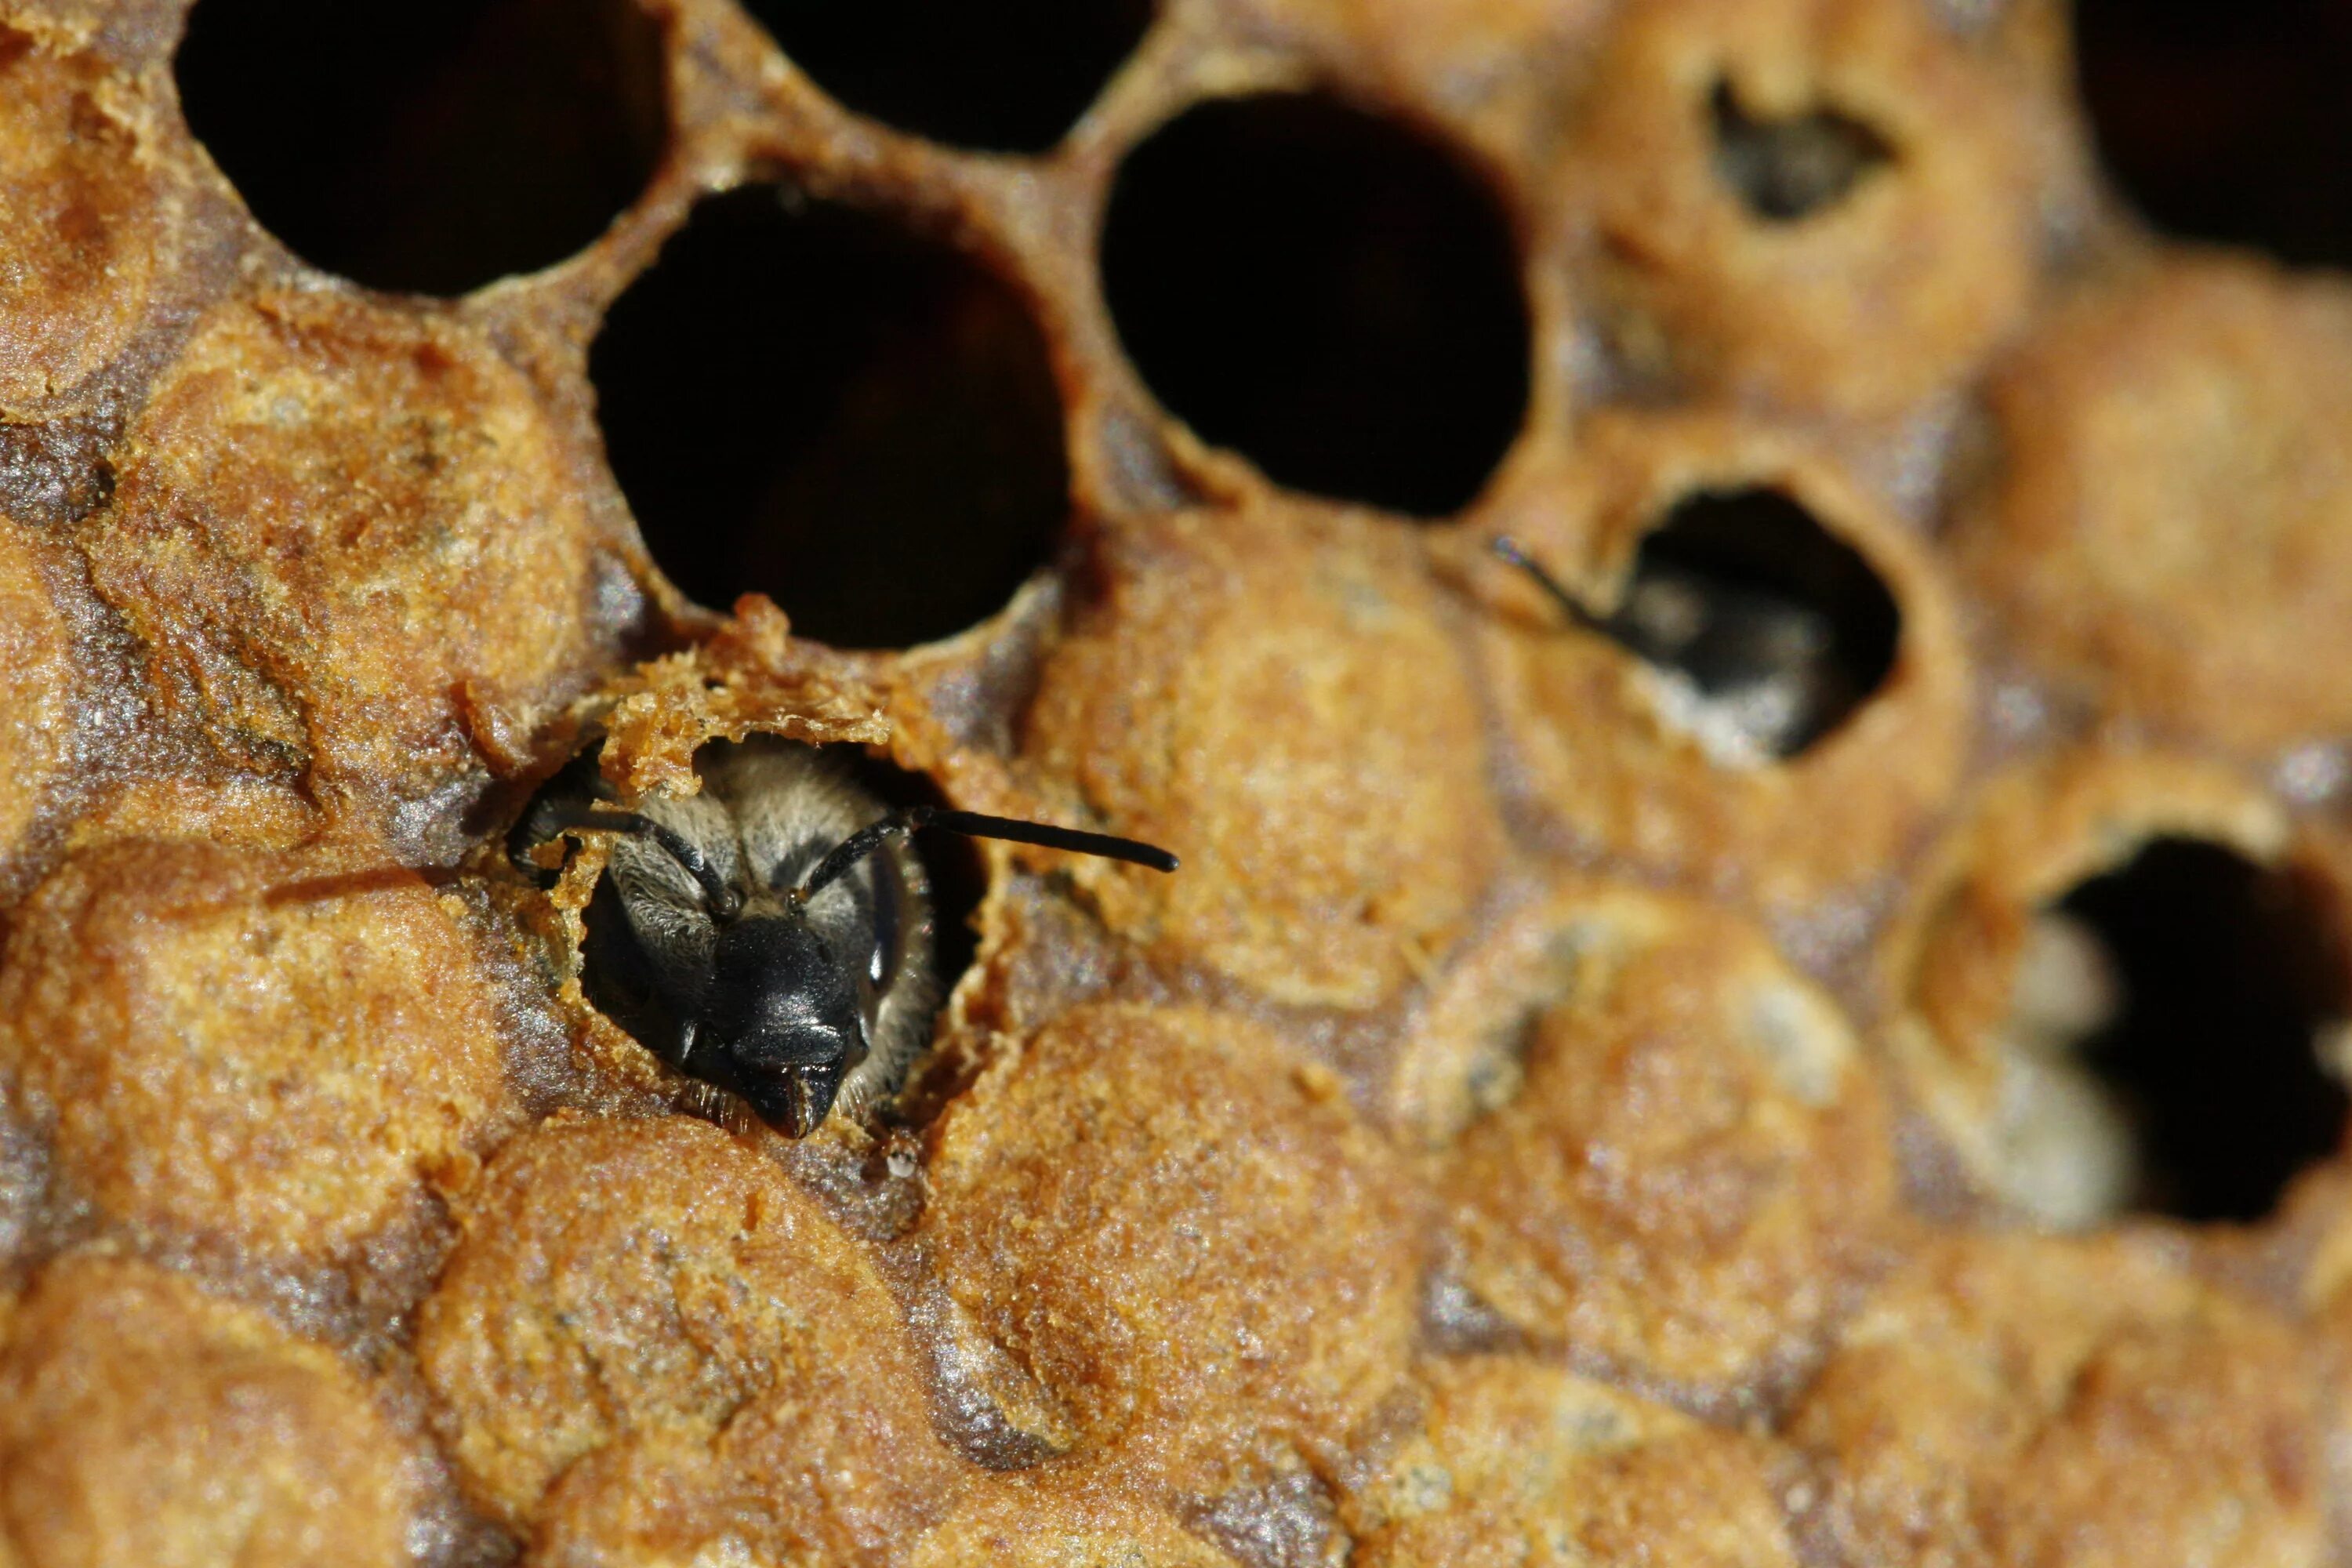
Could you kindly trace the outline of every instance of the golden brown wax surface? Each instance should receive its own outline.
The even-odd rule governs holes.
[[[2352,1016],[2351,296],[2340,276],[2158,237],[2108,188],[2074,82],[2099,45],[2057,0],[1185,0],[1068,5],[1034,38],[908,25],[857,55],[862,9],[752,0],[484,0],[482,26],[412,20],[440,62],[404,86],[401,47],[265,67],[231,106],[271,120],[240,148],[200,39],[246,0],[0,0],[0,1565],[382,1563],[405,1568],[1237,1568],[1862,1563],[2301,1567],[2352,1558],[2326,1468],[2352,1426],[2352,1166],[2323,1146],[2235,1225],[2168,1215],[2155,1109],[2211,1123],[2284,1053],[2326,1121]],[[904,1094],[793,1143],[604,1017],[584,953],[607,847],[591,837],[518,870],[505,839],[538,787],[589,743],[618,803],[695,792],[697,748],[759,731],[836,748],[884,795],[1144,837],[1183,857],[1174,876],[1036,847],[924,838],[950,1001]],[[2211,910],[2147,893],[2130,941],[2062,906],[2182,838],[2241,868],[2256,917],[2304,921],[2304,954],[2162,946]],[[1119,15],[1056,146],[991,136],[990,93],[1021,100]],[[2130,988],[2155,972],[2239,993],[2152,1077]],[[801,630],[919,619],[993,574],[1005,597],[919,646],[826,647]],[[448,295],[379,288],[363,227],[385,213]],[[561,246],[454,264],[587,191]],[[1225,161],[1185,190],[1189,111],[1220,99]],[[526,67],[554,60],[594,110],[576,122]],[[339,172],[338,112],[391,116]],[[1493,552],[1507,537],[1559,583],[1566,605]]]

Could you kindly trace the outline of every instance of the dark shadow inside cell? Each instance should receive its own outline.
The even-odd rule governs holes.
[[[2103,163],[2121,190],[2154,225],[2180,237],[2258,247],[2293,263],[2352,265],[2352,98],[2343,87],[2352,77],[2352,8],[2334,0],[2075,0],[2076,57],[2080,88]]]
[[[593,241],[645,189],[668,138],[661,26],[633,0],[200,0],[175,59],[175,74],[188,122],[263,226],[306,260],[373,288],[449,296],[560,261]]]
[[[1518,431],[1528,392],[1529,329],[1512,226],[1492,191],[1450,150],[1400,124],[1318,94],[1276,94],[1208,102],[1185,112],[1139,146],[1119,172],[1106,217],[1099,258],[1107,300],[1129,357],[1164,405],[1208,442],[1234,448],[1286,487],[1427,517],[1452,513],[1473,500]]]
[[[1884,683],[1895,663],[1902,620],[1893,595],[1860,553],[1831,533],[1799,502],[1775,489],[1696,493],[1678,503],[1642,541],[1625,595],[1600,627],[1642,658],[1686,679],[1703,700],[1707,722],[1723,725],[1763,757],[1796,756],[1835,729]]]
[[[743,592],[764,592],[787,612],[798,634],[845,647],[902,647],[955,634],[993,615],[1053,552],[1068,516],[1068,474],[1060,401],[1045,341],[1022,298],[969,258],[857,209],[804,199],[782,186],[751,186],[703,202],[651,268],[615,302],[591,350],[590,369],[610,462],[656,563],[689,598],[723,611]]]
[[[746,7],[809,77],[844,106],[903,130],[947,143],[985,150],[1024,153],[1045,152],[1060,141],[1142,38],[1153,21],[1153,0],[746,0]]]
[[[1793,223],[1842,202],[1867,175],[1891,162],[1893,148],[1874,128],[1858,119],[1827,109],[1780,119],[1751,118],[1727,82],[1718,82],[1711,100],[1716,174],[1757,217],[1771,223]]]
[[[2165,837],[2153,841],[2124,868],[2080,885],[2056,907],[2089,926],[2107,952],[2121,994],[2113,1018],[2075,1047],[2134,1129],[2138,1173],[2137,1207],[2190,1220],[2254,1221],[2271,1213],[2292,1177],[2337,1149],[2345,1130],[2347,1095],[2315,1054],[2321,1031],[2344,1021],[2352,997],[2337,923],[2324,896],[2291,873],[2267,868],[2212,842]]]

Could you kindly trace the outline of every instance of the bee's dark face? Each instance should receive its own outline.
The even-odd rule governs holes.
[[[705,1018],[695,1047],[696,1067],[741,1095],[764,1120],[794,1138],[804,1137],[824,1121],[847,1070],[866,1057],[867,1047],[862,1005],[854,977],[804,920],[790,915],[747,917],[720,929]]]
[[[534,801],[509,839],[517,865],[547,887],[554,875],[530,857],[552,838],[593,832],[613,835],[610,863],[587,909],[581,982],[590,1002],[673,1067],[742,1099],[770,1124],[797,1139],[816,1131],[844,1093],[858,1105],[895,1088],[908,1062],[929,1038],[940,992],[930,949],[933,918],[929,879],[906,835],[925,826],[1174,869],[1174,858],[1149,846],[1085,832],[924,806],[892,814],[812,746],[769,736],[707,745],[695,760],[705,788],[698,797],[650,799],[641,812],[621,809],[604,788],[595,751],[583,751]]]

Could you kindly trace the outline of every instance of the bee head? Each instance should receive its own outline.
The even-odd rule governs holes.
[[[867,1053],[863,1011],[856,981],[817,931],[795,913],[742,919],[721,927],[715,952],[711,987],[697,1047],[698,1068],[741,1095],[766,1121],[795,1138],[804,1137],[824,1121],[846,1071]]]
[[[656,1049],[675,1067],[743,1098],[770,1124],[797,1139],[823,1124],[849,1073],[872,1064],[877,1083],[899,1065],[887,1053],[916,1043],[901,1029],[877,1063],[868,1028],[878,1026],[885,998],[920,996],[927,985],[895,990],[906,910],[874,889],[864,900],[834,901],[825,926],[811,922],[809,904],[885,846],[923,827],[1114,858],[1172,872],[1176,857],[1150,845],[1103,834],[928,805],[885,814],[831,846],[794,887],[781,885],[783,856],[815,845],[777,845],[772,826],[752,832],[736,825],[744,843],[767,846],[750,892],[698,837],[655,818],[575,795],[545,797],[534,804],[511,840],[518,857],[560,835],[593,830],[624,835],[659,852],[697,886],[698,908],[687,908],[675,876],[624,878],[601,884],[591,906],[585,984],[600,1007],[611,999],[624,1026],[646,1041],[629,1014],[649,1026]],[[608,926],[596,912],[615,885],[623,919]],[[824,933],[829,929],[865,958],[853,964]],[[614,970],[610,989],[599,995],[599,952]],[[904,879],[881,879],[874,887],[896,886],[898,900],[908,897]],[[929,910],[918,894],[911,910],[926,931]]]

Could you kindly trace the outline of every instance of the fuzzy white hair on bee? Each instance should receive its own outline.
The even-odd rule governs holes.
[[[933,904],[929,881],[910,837],[923,828],[1031,844],[1174,871],[1176,857],[1134,839],[924,805],[893,810],[863,787],[837,755],[799,742],[759,736],[708,744],[695,758],[702,793],[620,809],[588,752],[541,790],[509,840],[516,865],[536,872],[530,851],[556,838],[591,832],[612,835],[610,860],[590,908],[583,984],[593,1003],[673,1068],[741,1098],[768,1124],[795,1139],[814,1131],[836,1105],[854,1114],[896,1088],[927,1041],[944,991],[932,957]]]

